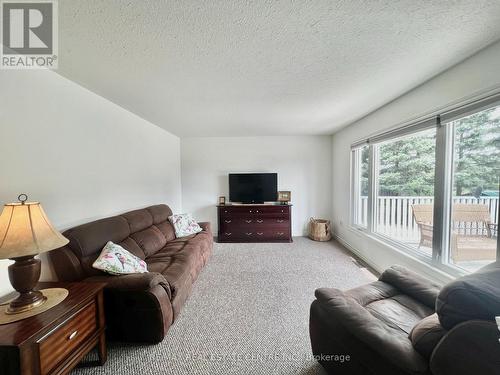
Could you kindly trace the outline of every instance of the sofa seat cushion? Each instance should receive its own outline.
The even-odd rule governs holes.
[[[150,272],[159,272],[167,279],[171,287],[172,293],[172,299],[174,299],[180,289],[194,282],[206,261],[204,254],[206,250],[202,240],[196,239],[196,235],[191,238],[180,241],[171,241],[160,251],[145,259]]]
[[[382,357],[390,361],[393,365],[406,371],[401,373],[425,373],[428,369],[428,363],[413,347],[408,337],[407,326],[402,324],[394,315],[400,312],[410,315],[413,322],[414,315],[408,312],[407,300],[403,300],[398,297],[398,290],[382,282],[376,282],[374,286],[368,285],[345,292],[335,289],[328,289],[324,288],[316,290],[316,297],[330,319],[340,325],[354,337]],[[376,300],[373,296],[380,295],[386,295],[390,294],[388,298]],[[416,301],[411,302],[417,306],[422,304]],[[359,300],[365,301],[366,305],[359,304]],[[421,311],[421,306],[416,310]],[[415,313],[419,315],[420,311]]]
[[[415,349],[422,355],[427,358],[430,359],[432,353],[435,347],[446,333],[447,332],[440,324],[437,314],[433,314],[425,318],[415,325],[409,336]]]
[[[432,310],[418,302],[405,295],[399,294],[389,298],[373,302],[365,306],[365,307],[372,315],[392,328],[401,330],[407,335],[411,332],[412,328],[424,318],[432,313]]]
[[[370,312],[373,316],[382,321],[387,325],[408,335],[413,327],[422,319],[434,313],[433,310],[422,303],[404,294],[397,288],[389,284],[382,281],[376,281],[376,282],[346,291],[345,295],[351,297],[358,303]]]

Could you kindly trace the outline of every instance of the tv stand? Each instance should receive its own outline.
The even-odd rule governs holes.
[[[217,206],[218,214],[218,242],[292,242],[291,229],[291,205],[275,204],[254,204],[234,205],[228,204]]]

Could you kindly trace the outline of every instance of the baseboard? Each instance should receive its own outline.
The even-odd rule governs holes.
[[[367,258],[366,257],[365,255],[361,253],[353,246],[347,241],[341,237],[335,234],[333,234],[333,238],[340,243],[357,257],[363,261],[365,263],[377,273],[380,275],[380,274],[385,270],[373,263],[373,261]]]

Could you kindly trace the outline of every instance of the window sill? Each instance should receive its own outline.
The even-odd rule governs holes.
[[[450,280],[469,274],[464,270],[460,269],[447,264],[438,263],[431,258],[409,247],[387,238],[385,236],[370,232],[364,228],[350,225],[345,227],[352,233],[355,233],[357,236],[369,239],[397,254],[418,263],[424,267],[429,269],[431,273],[436,274],[436,279],[443,280]]]

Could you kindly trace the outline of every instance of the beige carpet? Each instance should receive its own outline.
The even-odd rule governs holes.
[[[308,331],[309,307],[314,298],[314,290],[319,287],[350,288],[371,281],[368,274],[358,267],[347,252],[336,242],[321,243],[297,236],[292,244],[215,244],[214,254],[196,282],[194,289],[179,318],[170,329],[163,343],[151,346],[109,343],[109,361],[102,367],[90,366],[95,354],[89,355],[83,364],[91,367],[78,367],[72,374],[78,375],[97,374],[142,375],[155,374],[195,375],[232,374],[266,375],[273,374],[324,374],[323,368],[312,359]]]

